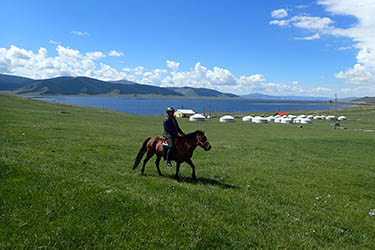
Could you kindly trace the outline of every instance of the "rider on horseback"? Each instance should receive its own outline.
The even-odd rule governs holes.
[[[167,161],[167,165],[168,167],[172,167],[171,160],[173,151],[175,147],[175,140],[177,137],[181,137],[185,135],[184,134],[180,128],[176,119],[174,116],[175,111],[173,107],[168,107],[166,111],[168,115],[168,117],[163,121],[164,131],[163,136],[164,136],[168,143]]]

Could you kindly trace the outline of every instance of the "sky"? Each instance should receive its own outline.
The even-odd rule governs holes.
[[[42,79],[63,76],[86,76],[104,80],[117,80],[124,79],[144,84],[166,87],[178,87],[185,86],[209,88],[241,95],[258,92],[265,94],[287,96],[293,95],[333,97],[336,92],[338,97],[365,96],[375,96],[375,0],[274,0],[270,1],[224,0],[192,0],[188,1],[174,0],[101,1],[43,0],[1,0],[0,5],[0,73]]]

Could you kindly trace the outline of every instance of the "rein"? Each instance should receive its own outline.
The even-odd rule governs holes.
[[[197,146],[206,147],[204,146],[210,142],[206,141],[205,143],[203,143],[199,140],[197,138],[197,145],[196,143]]]

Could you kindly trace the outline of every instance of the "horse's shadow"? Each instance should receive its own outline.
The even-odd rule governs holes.
[[[179,177],[179,179],[177,181],[181,183],[199,184],[216,186],[225,189],[239,189],[239,187],[234,185],[235,184],[229,184],[223,183],[214,179],[203,177],[197,177],[197,179],[195,180],[191,177]],[[163,177],[169,178],[175,180],[175,176],[173,175],[168,175]]]

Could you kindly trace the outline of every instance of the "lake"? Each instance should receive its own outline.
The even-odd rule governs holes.
[[[164,99],[158,98],[137,98],[115,97],[72,96],[45,96],[41,97],[29,97],[45,101],[84,106],[108,109],[130,114],[151,115],[161,115],[165,113],[165,109],[169,106],[179,109],[181,108],[194,110],[195,112],[202,113],[205,108],[207,114],[211,110],[212,113],[233,113],[240,112],[244,113],[259,112],[295,111],[326,110],[330,110],[334,109],[334,105],[326,104],[322,102],[302,101],[291,101],[279,100],[275,101],[265,100],[235,99],[172,99],[168,98]],[[352,106],[344,105],[338,105],[338,110]]]

